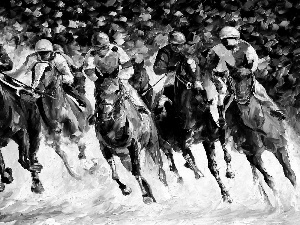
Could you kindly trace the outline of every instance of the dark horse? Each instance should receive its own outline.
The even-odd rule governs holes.
[[[88,119],[92,112],[92,108],[89,100],[85,99],[86,107],[81,107],[75,99],[64,90],[63,76],[54,65],[53,66],[46,62],[37,62],[33,69],[34,76],[39,78],[39,84],[37,88],[45,93],[46,96],[38,100],[37,104],[47,132],[45,135],[46,140],[50,141],[51,145],[62,159],[70,175],[77,179],[81,179],[71,168],[68,162],[66,154],[61,148],[62,137],[68,138],[71,142],[76,144],[79,149],[78,159],[84,159],[86,146],[82,139],[84,135],[89,129]]]
[[[41,127],[40,115],[34,102],[28,102],[20,98],[20,96],[28,96],[24,93],[20,95],[15,91],[22,88],[16,83],[12,81],[9,77],[5,76],[0,78],[0,122],[1,126],[0,137],[0,147],[3,148],[8,144],[9,140],[13,140],[17,143],[19,152],[19,162],[23,168],[27,170],[31,173],[32,181],[31,191],[35,193],[42,193],[44,189],[38,175],[41,172],[42,166],[38,161],[36,155],[39,148]],[[11,168],[5,167],[5,163],[0,149],[0,192],[4,191],[5,185],[11,183],[13,180]]]
[[[174,99],[174,102],[167,100],[162,108],[157,97],[149,97],[148,91],[152,91],[152,87],[142,80],[149,80],[148,75],[141,65],[135,65],[135,73],[130,82],[136,85],[136,88],[144,98],[145,103],[149,103],[149,99],[155,101],[148,105],[153,112],[159,133],[160,146],[168,158],[170,166],[170,170],[174,172],[178,178],[178,182],[182,182],[182,178],[179,174],[173,159],[173,149],[177,151],[181,151],[186,161],[185,166],[193,170],[195,174],[195,178],[198,179],[203,175],[196,165],[194,157],[190,149],[192,144],[202,143],[207,155],[209,168],[218,183],[224,201],[232,202],[227,190],[220,177],[215,158],[215,141],[220,140],[224,153],[224,158],[227,164],[227,169],[226,176],[233,179],[234,175],[231,169],[231,157],[225,146],[225,131],[219,128],[213,119],[210,110],[210,104],[207,100],[205,91],[198,91],[188,85],[194,83],[195,77],[189,65],[185,62],[181,62],[178,68],[180,71],[181,76],[176,75],[175,80],[175,86],[166,87],[164,90],[164,95],[171,99]],[[144,87],[138,85],[143,83]]]
[[[96,118],[95,130],[101,147],[102,154],[109,164],[112,171],[112,179],[118,183],[123,195],[127,195],[131,193],[131,189],[121,182],[117,173],[113,156],[118,156],[126,169],[131,172],[136,179],[141,189],[144,203],[148,204],[156,201],[152,193],[150,186],[146,180],[141,174],[141,151],[145,148],[145,156],[150,156],[152,161],[159,167],[159,177],[162,182],[167,185],[160,152],[158,142],[157,130],[151,116],[146,113],[140,113],[123,83],[118,77],[119,69],[117,68],[113,71],[100,74],[96,71],[98,78],[95,82],[95,92],[96,104],[95,108]]]

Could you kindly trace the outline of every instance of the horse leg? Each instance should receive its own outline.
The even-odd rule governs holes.
[[[274,154],[275,156],[278,160],[282,166],[285,176],[285,177],[289,179],[291,183],[295,188],[296,184],[296,177],[295,173],[292,169],[290,163],[288,153],[286,148],[284,147],[280,147],[282,148],[278,148],[276,152]]]
[[[18,161],[23,168],[27,170],[28,170],[30,166],[29,157],[29,146],[30,148],[29,136],[28,132],[25,130],[20,130],[13,136],[13,140],[18,144],[19,155],[19,159]]]
[[[273,191],[274,192],[276,192],[275,187],[274,180],[272,176],[268,174],[265,168],[264,167],[262,159],[260,154],[258,155],[246,155],[248,161],[260,171],[264,177],[264,179],[267,184]]]
[[[64,164],[68,172],[71,176],[77,180],[81,180],[81,177],[78,175],[72,170],[70,165],[69,165],[66,153],[61,149],[60,144],[60,138],[61,132],[55,132],[54,135],[54,147],[55,151],[63,161]]]
[[[121,190],[123,195],[129,195],[132,191],[130,187],[128,187],[119,180],[119,177],[116,170],[116,165],[114,160],[113,155],[111,151],[108,147],[104,147],[102,151],[102,153],[104,157],[108,163],[111,169],[112,173],[112,179],[116,181],[119,186],[120,190]]]
[[[227,167],[226,172],[226,177],[231,179],[235,177],[235,175],[232,169],[231,164],[231,156],[226,146],[226,131],[224,127],[220,127],[220,135],[219,140],[221,144],[223,152],[224,152],[224,159],[226,163]]]
[[[216,155],[215,146],[214,142],[204,141],[203,144],[205,150],[207,155],[208,162],[208,166],[211,173],[215,178],[221,190],[221,192],[223,200],[229,203],[232,203],[232,198],[231,198],[229,193],[222,181],[219,174],[219,169],[218,171],[216,160],[215,161]]]
[[[179,146],[182,151],[182,154],[184,158],[186,161],[185,166],[193,171],[195,175],[195,179],[199,179],[204,176],[200,169],[199,169],[195,163],[195,159],[192,153],[190,148],[187,143],[188,137],[190,135],[190,131],[188,130],[183,129],[181,135],[179,143]]]
[[[258,176],[256,167],[252,164],[250,163],[251,168],[253,177],[253,181],[255,185],[258,181],[258,188],[260,193],[263,197],[265,201],[267,201],[268,204],[271,205],[271,203],[265,190],[262,185],[260,179],[259,181],[259,176]]]
[[[41,124],[37,114],[32,114],[33,118],[30,125],[28,129],[29,141],[30,145],[29,150],[29,157],[30,165],[29,170],[31,173],[32,180],[31,191],[38,194],[44,192],[44,188],[39,178],[38,173],[40,173],[43,167],[38,161],[36,154],[39,149],[40,144],[40,140]]]
[[[82,140],[82,135],[80,135],[78,136],[72,137],[72,139],[78,147],[79,152],[78,157],[78,159],[86,159],[85,151],[86,149],[86,145]]]
[[[151,204],[152,202],[156,202],[156,201],[152,193],[151,188],[147,181],[141,175],[140,170],[141,170],[140,166],[139,149],[138,144],[136,140],[132,139],[131,144],[128,148],[132,164],[132,173],[135,177],[140,187],[142,193],[143,201],[146,204]]]
[[[175,163],[173,155],[173,150],[170,144],[166,141],[161,138],[159,138],[159,143],[161,147],[162,150],[166,156],[168,160],[169,164],[170,171],[174,173],[175,174],[177,178],[177,182],[179,183],[183,183],[183,179],[180,175],[176,166]]]

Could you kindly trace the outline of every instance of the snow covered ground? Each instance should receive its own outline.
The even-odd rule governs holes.
[[[38,225],[81,224],[190,224],[300,224],[300,213],[298,209],[300,205],[299,188],[293,188],[289,181],[285,178],[280,165],[272,154],[264,151],[263,158],[268,172],[274,177],[279,196],[275,197],[268,187],[262,182],[272,204],[265,202],[259,191],[258,186],[253,184],[251,169],[244,155],[235,151],[231,151],[233,168],[236,174],[235,178],[231,180],[225,178],[225,171],[226,167],[221,146],[217,142],[217,162],[220,169],[220,174],[229,190],[234,202],[231,204],[223,203],[221,197],[220,190],[214,178],[207,167],[207,158],[202,145],[193,146],[193,151],[198,166],[206,176],[196,181],[192,172],[183,166],[184,160],[179,153],[174,153],[175,161],[184,180],[184,184],[178,184],[174,175],[168,171],[168,164],[164,156],[165,168],[167,175],[168,187],[163,186],[149,166],[143,169],[143,174],[150,183],[157,202],[147,206],[143,203],[139,187],[133,176],[125,170],[118,159],[115,159],[121,180],[132,188],[133,192],[128,196],[123,196],[116,183],[111,180],[111,173],[108,165],[101,154],[93,127],[86,136],[88,161],[79,162],[77,158],[78,151],[76,146],[63,144],[63,149],[67,154],[73,167],[84,178],[79,181],[72,178],[67,172],[61,160],[51,148],[42,144],[38,153],[39,162],[45,167],[39,175],[46,191],[39,196],[30,192],[31,181],[30,174],[17,163],[18,155],[16,143],[12,142],[2,151],[7,165],[13,169],[14,182],[6,187],[5,191],[0,194],[0,224],[33,224]],[[300,154],[298,149],[300,145],[300,139],[294,132],[287,128],[289,142],[288,146],[292,167],[295,171],[297,176],[300,177]],[[93,83],[87,80],[87,96],[94,104],[93,93]],[[97,163],[96,171],[89,173],[90,161]],[[149,66],[148,71],[151,75],[153,84],[158,79]],[[28,50],[20,54],[24,56]],[[214,106],[213,111],[217,112]]]

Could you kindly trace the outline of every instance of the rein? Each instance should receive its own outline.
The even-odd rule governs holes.
[[[176,73],[175,76],[181,83],[185,85],[188,90],[192,88],[193,86],[191,82],[184,80],[186,79],[180,78]]]
[[[20,95],[20,91],[24,90],[25,91],[31,93],[33,93],[32,92],[42,96],[42,97],[46,96],[55,99],[55,97],[46,93],[43,92],[35,89],[14,78],[7,75],[7,74],[0,72],[3,76],[4,74],[5,79],[9,80],[18,85],[20,85],[20,87],[15,86],[12,84],[0,78],[0,81],[4,84],[16,90],[16,93],[19,97]]]

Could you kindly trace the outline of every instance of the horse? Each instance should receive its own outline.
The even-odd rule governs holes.
[[[157,97],[162,94],[159,94],[155,97],[145,99],[148,103],[147,99],[152,99],[152,103],[147,105],[153,113],[158,130],[160,146],[167,157],[170,167],[170,171],[174,172],[180,184],[184,179],[180,176],[173,157],[173,150],[181,152],[186,160],[185,166],[191,169],[194,172],[196,180],[203,176],[202,172],[196,166],[194,157],[190,149],[190,145],[202,143],[206,152],[208,159],[208,165],[211,172],[215,178],[221,190],[223,200],[229,202],[233,202],[219,175],[215,158],[215,147],[214,142],[218,140],[221,142],[224,153],[224,158],[227,164],[226,175],[227,178],[233,178],[234,174],[231,168],[231,156],[228,151],[225,144],[225,134],[224,130],[219,128],[213,119],[209,108],[211,103],[207,99],[204,90],[200,93],[193,88],[187,88],[187,84],[194,82],[190,66],[183,62],[178,66],[182,69],[182,73],[187,74],[191,80],[187,81],[179,75],[175,75],[175,86],[164,87],[163,98]],[[152,87],[141,87],[138,89],[138,84],[146,84],[145,80],[149,80],[147,72],[142,72],[136,71],[131,82],[136,82],[136,89],[141,90],[140,95],[145,95],[147,91],[152,90]],[[180,111],[180,109],[187,109],[186,112]],[[189,109],[185,106],[188,101]],[[175,98],[175,102],[169,100]],[[186,113],[191,115],[186,117]],[[161,104],[161,99],[164,99]],[[183,128],[188,127],[188,129]]]
[[[115,165],[114,156],[118,156],[121,160],[123,166],[135,176],[141,190],[144,204],[149,204],[156,201],[149,184],[145,178],[141,174],[141,152],[144,148],[146,159],[150,156],[152,161],[159,167],[158,172],[159,178],[162,183],[167,185],[165,172],[163,169],[163,164],[160,152],[156,127],[150,113],[143,112],[139,112],[137,107],[132,99],[132,97],[125,85],[130,85],[118,77],[119,69],[117,65],[115,69],[99,73],[97,69],[95,70],[98,78],[95,82],[95,97],[96,101],[95,112],[96,117],[95,128],[96,134],[100,144],[102,154],[110,166],[112,173],[112,179],[116,181],[123,195],[128,195],[132,192],[130,187],[121,182],[117,173]],[[107,61],[112,59],[108,57]]]
[[[41,171],[43,167],[38,161],[36,155],[39,148],[40,142],[41,124],[40,115],[34,102],[28,102],[22,98],[31,94],[27,92],[19,92],[15,91],[21,88],[19,84],[11,81],[8,76],[1,74],[0,85],[0,122],[1,126],[0,137],[0,148],[6,147],[8,143],[11,139],[18,144],[19,157],[18,161],[22,167],[31,173],[32,180],[31,191],[38,194],[42,193],[44,189],[38,175]],[[0,192],[5,191],[5,184],[9,184],[13,181],[12,170],[11,168],[5,166],[4,158],[0,149]]]
[[[82,179],[71,168],[68,162],[66,153],[61,148],[62,137],[66,138],[77,145],[79,150],[78,158],[81,160],[86,158],[85,154],[86,144],[82,139],[86,133],[90,128],[88,121],[90,116],[92,115],[92,107],[89,100],[85,97],[82,97],[86,105],[84,106],[78,104],[78,100],[75,99],[70,91],[73,88],[63,83],[63,74],[61,74],[55,66],[51,66],[49,62],[37,62],[33,67],[33,77],[39,78],[39,84],[36,89],[42,90],[46,95],[44,97],[37,100],[37,104],[42,118],[44,127],[46,132],[45,136],[47,144],[54,148],[56,153],[61,157],[69,174],[76,179]]]
[[[296,186],[296,176],[290,164],[289,155],[286,147],[287,143],[284,125],[282,120],[285,120],[284,116],[276,106],[272,99],[267,94],[262,85],[257,82],[252,74],[241,79],[236,69],[227,64],[230,76],[228,80],[229,87],[232,87],[236,89],[235,91],[229,89],[228,95],[224,101],[225,115],[227,126],[227,132],[232,136],[237,150],[245,154],[247,159],[251,166],[254,180],[256,182],[258,178],[257,170],[261,172],[267,184],[275,194],[277,193],[274,181],[271,175],[269,175],[265,167],[262,159],[262,155],[265,150],[272,152],[282,167],[285,177],[290,181],[293,186]],[[245,95],[248,98],[246,103],[240,101],[239,99],[244,99]],[[239,97],[230,97],[234,94]],[[262,190],[264,195],[266,193]],[[259,116],[261,114],[264,116]],[[260,184],[260,189],[262,188]]]

